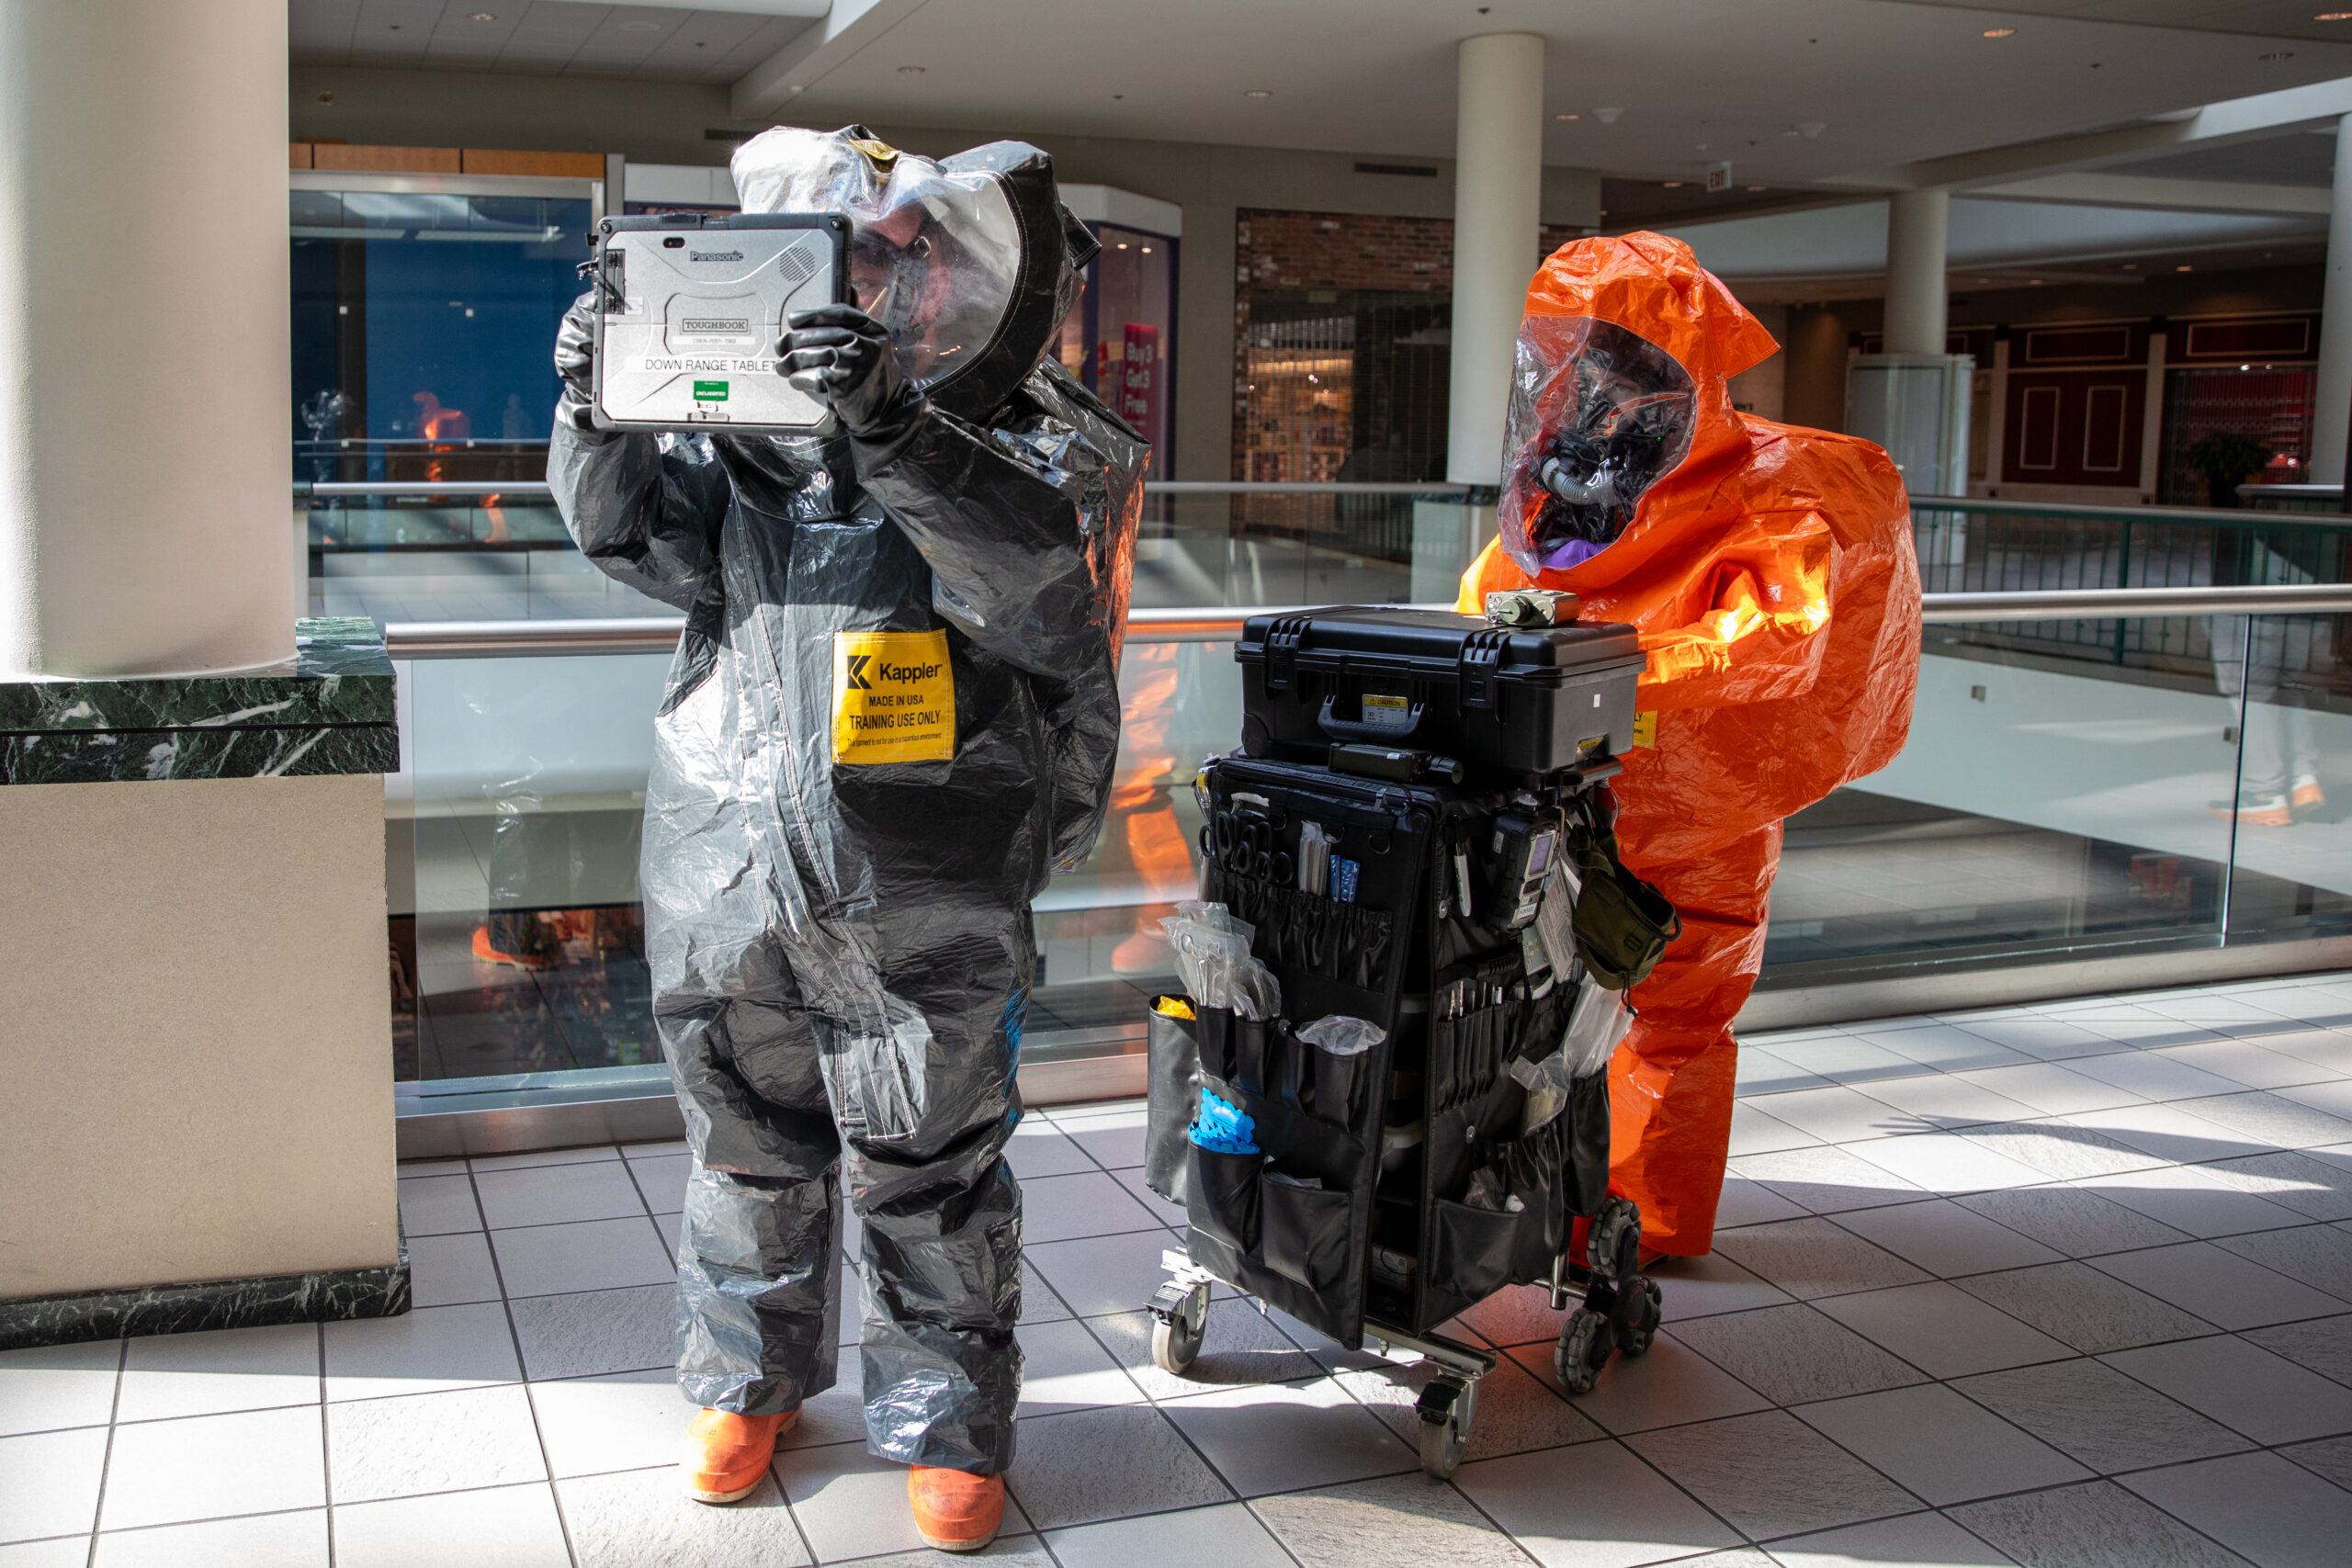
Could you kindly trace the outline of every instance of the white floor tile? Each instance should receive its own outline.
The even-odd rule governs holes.
[[[1663,1320],[1668,1323],[1723,1313],[1785,1303],[1792,1297],[1727,1258],[1712,1254],[1705,1257],[1662,1258],[1646,1271],[1661,1286]]]
[[[2020,1233],[1947,1199],[1857,1211],[1838,1216],[1838,1224],[1941,1279],[2059,1260],[2060,1254]]]
[[[2292,1210],[2245,1191],[2196,1167],[2170,1167],[2086,1179],[2075,1184],[2079,1189],[2103,1196],[2188,1235],[2206,1238],[2276,1229],[2303,1223]]]
[[[1397,1440],[1385,1426],[1333,1382],[1279,1384],[1218,1391],[1162,1404],[1160,1408],[1238,1493],[1246,1497],[1335,1483],[1408,1470],[1419,1465],[1418,1452]]]
[[[2068,1347],[1946,1282],[1934,1281],[1824,1299],[1815,1304],[1826,1314],[1933,1377],[1946,1379],[2030,1363],[2064,1359],[2075,1354]]]
[[[108,1529],[319,1506],[327,1502],[320,1407],[315,1405],[127,1425],[116,1429],[99,1527]]]
[[[127,1341],[127,1357],[116,1420],[131,1422],[312,1404],[319,1400],[319,1330],[316,1325],[294,1325],[137,1337]]]
[[[703,1505],[684,1495],[673,1467],[562,1480],[556,1487],[578,1568],[800,1568],[811,1559],[773,1476],[750,1496],[722,1508]]]
[[[336,1568],[421,1568],[424,1564],[463,1563],[468,1568],[570,1568],[571,1559],[550,1487],[544,1483],[406,1498],[336,1508],[333,1524]]]
[[[673,1368],[659,1368],[641,1371],[534,1383],[530,1389],[539,1433],[552,1473],[559,1478],[675,1463],[679,1438],[695,1410],[679,1389]]]
[[[327,1399],[334,1401],[428,1393],[519,1380],[522,1375],[504,1304],[498,1303],[416,1309],[396,1317],[333,1322],[323,1325]]]
[[[567,1165],[506,1168],[478,1172],[473,1179],[491,1229],[633,1217],[647,1212],[643,1200],[625,1164],[616,1159]]]
[[[0,1352],[0,1436],[106,1424],[112,1410],[124,1343],[107,1341]]]
[[[1464,1465],[1455,1479],[1460,1490],[1514,1538],[1543,1568],[1632,1568],[1737,1544],[1742,1538],[1652,1467],[1614,1441],[1582,1445],[1573,1450],[1573,1477],[1556,1454],[1534,1453]]]
[[[470,1157],[470,1169],[476,1173],[542,1166],[581,1164],[621,1158],[619,1149],[612,1145],[594,1145],[574,1148],[532,1151],[504,1155]]]
[[[2337,1314],[2346,1304],[2335,1297],[2274,1272],[2209,1242],[2191,1242],[2165,1247],[2109,1255],[2096,1260],[2094,1267],[2223,1328],[2235,1330]]]
[[[1853,1088],[1838,1086],[1751,1097],[1741,1102],[1745,1109],[1806,1134],[1807,1140],[1840,1144],[1919,1129],[1917,1120]]]
[[[1051,1529],[1231,1502],[1235,1495],[1157,1408],[1129,1404],[1023,1421],[1019,1435],[1019,1452],[1008,1480],[1010,1490],[1028,1517],[1043,1528]]]
[[[1937,1568],[2005,1568],[2014,1561],[1939,1514],[1920,1513],[1777,1541],[1770,1549],[1770,1561],[1783,1568],[1855,1568],[1861,1564],[1933,1565]]]
[[[2352,1495],[2273,1454],[2244,1454],[2125,1476],[2122,1484],[2265,1568],[2339,1568],[2352,1537]]]
[[[24,1542],[0,1543],[0,1568],[87,1568],[91,1548],[90,1538],[85,1534]]]
[[[399,1207],[403,1231],[411,1237],[462,1232],[483,1228],[470,1178],[465,1174],[460,1161],[458,1174],[417,1177],[402,1176],[398,1184]]]
[[[103,1471],[107,1458],[107,1431],[103,1427],[80,1428],[0,1438],[0,1542],[87,1532],[94,1527]]]
[[[545,1480],[547,1472],[527,1396],[519,1384],[340,1404],[328,1407],[327,1426],[330,1490],[337,1505]]]
[[[868,1455],[859,1444],[842,1444],[795,1452],[789,1462],[778,1465],[776,1472],[797,1521],[820,1563],[923,1550],[908,1505],[905,1466]],[[1009,1498],[1001,1534],[1014,1536],[1029,1533],[1030,1526],[1016,1499]]]
[[[2008,1100],[2032,1107],[2035,1115],[2063,1115],[2136,1102],[2138,1097],[2115,1086],[2053,1063],[2036,1062],[2026,1065],[1975,1070],[1951,1076]]]
[[[1847,1145],[1848,1151],[1905,1179],[1923,1191],[1951,1194],[2036,1185],[2046,1179],[2040,1172],[1952,1133],[1929,1133],[1903,1137],[1885,1138]]]
[[[659,1283],[674,1279],[676,1266],[657,1228],[643,1215],[632,1218],[551,1224],[492,1232],[492,1241],[508,1297],[564,1293]]]
[[[693,1159],[690,1154],[676,1153],[668,1155],[629,1157],[627,1164],[650,1212],[657,1214],[680,1213],[683,1209],[686,1188],[693,1170]]]
[[[1967,1077],[1947,1072],[1916,1077],[1874,1081],[1862,1087],[1864,1092],[1913,1118],[1923,1127],[1942,1128],[1973,1123],[2029,1120],[2043,1111],[2039,1106],[2014,1100]],[[2034,1071],[2035,1066],[1989,1069],[1993,1071]]]
[[[1816,1145],[1823,1140],[1775,1118],[1747,1100],[1736,1101],[1733,1112],[1729,1151],[1734,1156],[1762,1153]]]
[[[1064,1568],[1291,1568],[1292,1559],[1242,1504],[1228,1504],[1050,1531],[1044,1538]]]
[[[1019,1412],[1023,1416],[1049,1415],[1063,1411],[1138,1403],[1145,1395],[1084,1323],[1071,1319],[1022,1326],[1018,1337],[1025,1359]],[[1239,1318],[1243,1314],[1228,1313],[1226,1317]]]
[[[492,1264],[488,1238],[484,1234],[476,1232],[444,1235],[411,1237],[408,1244],[411,1261],[413,1305],[420,1307],[500,1300],[498,1275]]]
[[[105,1533],[98,1537],[91,1568],[328,1568],[328,1516],[324,1510],[305,1510]]]
[[[1602,1371],[1593,1390],[1574,1399],[1573,1410],[1608,1431],[1619,1435],[1756,1411],[1769,1406],[1766,1399],[1666,1332],[1657,1335],[1649,1350],[1640,1357],[1614,1356]],[[1514,1359],[1548,1387],[1557,1390],[1553,1346],[1525,1346],[1510,1353]]]
[[[2329,1080],[2335,1075],[2330,1069],[2282,1052],[2270,1050],[2252,1040],[2220,1041],[2165,1048],[2150,1055],[2225,1077],[2254,1089],[2269,1089]]]
[[[1920,1269],[1825,1218],[1810,1217],[1772,1224],[1716,1233],[1714,1251],[1793,1297],[1804,1300],[1915,1281],[1927,1278]]]
[[[1023,1246],[1132,1232],[1165,1230],[1159,1218],[1145,1208],[1117,1179],[1099,1170],[1022,1180]]]
[[[2116,1352],[2101,1359],[2113,1367],[2262,1444],[2278,1444],[2352,1431],[2352,1391],[2235,1337],[2221,1336]]]
[[[1417,1472],[1261,1498],[1250,1508],[1304,1568],[1421,1568],[1425,1564],[1444,1563],[1464,1568],[1525,1568],[1526,1556],[1454,1489]]]
[[[1917,1498],[1786,1412],[1773,1411],[1634,1435],[1623,1441],[1709,1507],[1755,1540],[1796,1534],[1912,1512],[1919,1506]]]
[[[1928,1385],[1802,1406],[1794,1414],[1926,1501],[1939,1506],[2090,1479],[2090,1471],[1945,1387]]]

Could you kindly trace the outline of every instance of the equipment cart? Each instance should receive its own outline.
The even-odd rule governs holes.
[[[1659,1322],[1659,1289],[1637,1271],[1640,1220],[1633,1203],[1609,1194],[1607,1055],[1627,1022],[1621,992],[1671,936],[1672,911],[1616,865],[1604,786],[1631,735],[1638,654],[1630,627],[1565,624],[1508,627],[1476,617],[1394,609],[1340,609],[1250,620],[1238,649],[1248,691],[1243,754],[1210,759],[1195,781],[1204,821],[1202,895],[1254,929],[1249,949],[1280,984],[1281,1016],[1255,1019],[1190,998],[1159,998],[1150,1019],[1148,1183],[1189,1212],[1190,1239],[1152,1301],[1154,1360],[1181,1376],[1200,1353],[1215,1280],[1281,1308],[1346,1347],[1419,1354],[1431,1371],[1419,1401],[1423,1467],[1443,1478],[1458,1467],[1493,1353],[1436,1334],[1436,1327],[1508,1285],[1542,1284],[1567,1317],[1555,1352],[1562,1387],[1586,1393],[1612,1351],[1645,1351]],[[1641,953],[1644,922],[1665,928]]]

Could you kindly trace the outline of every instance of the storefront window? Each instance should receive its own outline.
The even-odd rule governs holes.
[[[1103,249],[1087,269],[1083,295],[1063,323],[1054,351],[1064,366],[1154,444],[1150,479],[1168,478],[1172,413],[1176,241],[1163,236],[1106,224],[1091,224]]]
[[[560,316],[582,289],[574,269],[587,253],[593,203],[583,197],[473,195],[403,191],[297,189],[291,193],[292,369],[297,477],[307,479],[497,479],[542,477],[551,411],[560,389],[549,355]]]

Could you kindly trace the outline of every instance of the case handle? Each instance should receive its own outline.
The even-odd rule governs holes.
[[[1336,696],[1326,696],[1322,702],[1317,717],[1318,726],[1326,735],[1337,739],[1381,743],[1408,737],[1416,731],[1424,714],[1426,704],[1413,703],[1409,705],[1408,721],[1400,727],[1380,726],[1363,722],[1338,719],[1334,713]]]

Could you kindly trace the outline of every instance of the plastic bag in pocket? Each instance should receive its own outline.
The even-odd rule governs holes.
[[[1330,1290],[1344,1279],[1351,1266],[1350,1232],[1351,1198],[1345,1190],[1330,1190],[1293,1179],[1268,1167],[1261,1188],[1261,1255],[1267,1267],[1313,1292]]]
[[[1560,1047],[1566,1070],[1564,1081],[1583,1077],[1605,1069],[1615,1049],[1628,1031],[1635,1014],[1625,1004],[1623,992],[1604,987],[1595,976],[1588,975],[1581,983]]]

